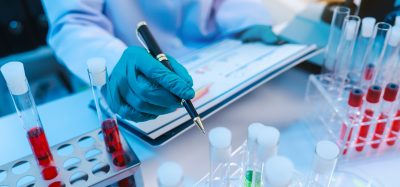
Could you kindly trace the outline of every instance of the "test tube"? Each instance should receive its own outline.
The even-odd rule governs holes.
[[[330,141],[323,140],[323,141],[318,142],[316,146],[314,159],[313,164],[313,168],[308,178],[307,186],[310,187],[322,187],[330,186],[332,179],[333,173],[335,169],[337,161],[339,154],[339,150],[338,146],[334,143]]]
[[[332,73],[335,67],[336,55],[339,43],[341,37],[343,24],[345,19],[349,14],[350,16],[350,9],[346,7],[340,6],[339,6],[335,8],[332,19],[331,23],[329,36],[327,45],[325,51],[324,58],[324,62],[322,68],[322,73]]]
[[[210,131],[208,136],[209,140],[210,154],[210,169],[209,186],[212,187],[229,186],[230,170],[231,143],[232,135],[230,130],[224,127],[216,127]]]
[[[380,144],[385,131],[386,125],[389,119],[389,117],[393,115],[392,113],[395,112],[396,107],[395,102],[397,98],[399,88],[397,84],[391,83],[389,83],[386,87],[383,96],[383,101],[381,107],[381,113],[379,117],[379,121],[376,125],[374,134],[372,139],[373,141],[371,145],[372,148],[376,149],[378,148]]]
[[[353,88],[350,93],[349,96],[347,109],[346,113],[346,117],[348,121],[348,125],[344,122],[341,129],[340,135],[340,139],[345,142],[345,147],[347,148],[344,148],[343,152],[344,156],[347,152],[347,149],[352,136],[353,130],[353,125],[360,124],[361,120],[361,108],[363,101],[364,92],[361,89],[357,88]]]
[[[374,29],[374,36],[370,41],[367,48],[366,53],[363,60],[363,65],[361,83],[361,88],[366,89],[374,82],[377,75],[378,70],[385,51],[388,37],[387,37],[389,34],[392,26],[387,23],[382,22],[378,22],[380,23],[377,23]]]
[[[361,30],[361,32],[358,38],[356,43],[354,52],[353,59],[349,76],[350,80],[351,83],[356,84],[360,81],[362,68],[363,68],[363,60],[369,42],[373,34],[376,21],[376,19],[372,17],[366,17],[362,19]]]
[[[274,127],[268,126],[264,126],[264,127],[260,129],[260,131],[257,136],[257,140],[256,141],[257,145],[256,157],[253,164],[253,171],[246,174],[246,184],[251,184],[251,186],[263,186],[262,175],[263,177],[262,171],[263,173],[263,166],[268,159],[277,154],[278,145],[279,141],[280,134],[279,130]]]
[[[393,119],[390,123],[390,129],[387,135],[387,140],[386,142],[388,146],[394,146],[400,134],[400,101],[398,98],[397,100],[397,107],[393,113],[394,113]],[[397,63],[393,69],[395,71],[391,72],[393,73],[393,75],[390,81],[398,85],[400,84],[400,81],[398,72],[400,69],[400,61],[397,61]]]
[[[396,140],[399,136],[400,130],[400,101],[398,101],[397,112],[395,110],[394,119],[391,123],[390,131],[389,132],[387,136],[388,141],[386,142],[388,146],[393,146],[396,142]]]
[[[23,124],[25,130],[26,130],[28,139],[33,153],[35,157],[38,164],[43,168],[42,173],[44,179],[49,180],[57,176],[57,169],[54,167],[53,158],[45,133],[43,129],[41,120],[36,108],[36,104],[35,103],[26,77],[24,68],[23,63],[15,61],[7,63],[1,67],[1,71],[5,79],[7,86],[9,90],[17,113]]]
[[[125,160],[123,155],[124,151],[122,146],[116,118],[114,113],[111,112],[103,95],[106,94],[107,90],[108,75],[107,74],[106,63],[105,59],[101,58],[92,58],[87,61],[88,71],[91,86],[97,114],[99,121],[101,124],[102,132],[104,139],[105,144],[108,152],[112,154],[116,163],[116,165],[120,166],[125,165]],[[104,108],[102,110],[101,106]]]
[[[299,186],[301,185],[294,183],[297,181],[293,180],[294,178],[294,174],[295,170],[292,162],[288,158],[281,156],[273,156],[268,160],[264,166],[264,173],[263,178],[264,176],[265,185],[263,186],[274,187],[280,187]]]
[[[393,75],[397,77],[394,78],[399,78],[395,75],[398,73],[393,71],[395,66],[397,65],[399,52],[400,32],[400,26],[396,27],[392,27],[388,40],[386,49],[385,50],[380,67],[379,72],[377,72],[377,77],[375,81],[375,84],[381,85],[385,85],[389,82],[390,82]]]
[[[183,170],[180,165],[174,162],[167,162],[165,163],[164,163],[158,168],[157,173],[157,178],[158,186],[161,187],[183,187],[184,185],[184,181]]]
[[[362,110],[363,112],[363,117],[358,136],[356,142],[356,151],[360,152],[363,151],[367,137],[368,137],[369,131],[371,124],[375,124],[375,122],[377,119],[379,115],[379,103],[382,91],[381,87],[377,85],[374,85],[369,88],[367,93],[365,105],[364,105]]]
[[[243,175],[245,186],[251,186],[252,174],[254,169],[255,155],[256,157],[255,151],[256,153],[256,142],[257,136],[260,131],[264,126],[263,124],[259,123],[252,123],[252,124],[248,126],[248,131],[246,145],[246,151],[244,155],[243,165],[242,166],[244,169],[244,175]]]
[[[349,75],[349,69],[350,71],[352,57],[354,46],[356,42],[358,32],[360,23],[360,18],[357,16],[347,16],[344,21],[342,35],[338,46],[337,53],[337,57],[333,73],[335,81],[338,83],[339,93],[339,97],[341,97],[342,91],[348,79]]]

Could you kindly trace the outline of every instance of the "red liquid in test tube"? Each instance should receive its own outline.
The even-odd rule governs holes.
[[[128,187],[135,186],[135,181],[133,176],[129,176],[131,177],[128,177],[118,182],[118,186],[121,187]]]
[[[369,88],[367,93],[365,107],[362,122],[358,136],[356,141],[357,145],[355,149],[357,150],[355,151],[361,152],[364,148],[365,144],[371,124],[369,124],[376,116],[375,117],[377,109],[378,111],[379,106],[379,102],[382,90],[380,86],[374,85]]]
[[[370,79],[371,81],[374,74],[374,70],[375,70],[374,64],[368,64],[365,71],[364,75],[364,79],[369,81]]]
[[[107,148],[107,151],[110,153],[114,153],[123,151],[122,145],[121,143],[120,136],[116,120],[111,118],[104,121],[103,120],[102,127],[104,140]]]
[[[53,166],[53,157],[45,134],[43,129],[40,127],[32,127],[27,133],[28,139],[30,143],[34,156],[35,156],[38,163],[41,167],[42,171],[42,177],[46,180],[50,180],[56,177],[58,174],[56,167]]]
[[[375,149],[379,147],[380,143],[381,142],[375,142],[382,139],[382,135],[383,135],[385,129],[386,121],[383,120],[387,120],[388,116],[384,114],[381,114],[379,117],[379,121],[381,121],[382,122],[377,123],[375,131],[372,139],[374,143],[371,144],[371,147]]]
[[[375,131],[372,140],[374,141],[371,145],[371,147],[375,149],[378,148],[381,142],[385,129],[387,123],[388,117],[392,115],[391,113],[393,110],[398,92],[399,88],[397,84],[390,83],[386,86],[385,91],[383,97],[383,101],[381,111],[382,111],[379,117],[380,122],[376,125]]]
[[[396,138],[399,136],[397,135],[400,131],[400,119],[397,119],[393,121],[392,124],[390,131],[388,135],[388,139],[389,139],[391,140],[387,141],[387,145],[392,146],[395,144],[396,140],[395,138]],[[400,118],[400,110],[398,110],[396,116],[396,118]]]
[[[343,154],[347,154],[347,149],[352,135],[353,129],[351,125],[359,123],[360,113],[361,108],[363,99],[363,91],[360,89],[352,89],[349,96],[348,102],[347,115],[346,115],[350,124],[350,130],[348,136],[347,134],[346,146],[345,144],[346,148],[343,150]],[[346,137],[347,129],[347,125],[343,122],[340,134],[340,139],[343,141]]]
[[[125,153],[123,148],[122,145],[119,132],[117,123],[115,119],[111,118],[104,121],[103,121],[102,125],[103,135],[106,146],[108,152],[112,154],[113,160],[115,164],[116,165],[121,167],[127,164],[127,161],[125,157]]]
[[[50,165],[53,161],[53,157],[51,153],[50,148],[43,130],[41,127],[35,127],[31,129],[30,129],[27,134],[32,150],[39,164],[40,165],[45,167]]]

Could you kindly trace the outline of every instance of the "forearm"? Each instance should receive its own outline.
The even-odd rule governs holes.
[[[103,13],[104,4],[103,0],[56,0],[42,0],[50,23],[50,29],[48,35],[48,42],[55,52],[58,58],[62,62],[75,74],[83,80],[88,82],[86,67],[86,59],[93,57],[102,57],[107,59],[107,65],[110,72],[114,67],[123,52],[126,48],[125,44],[113,35],[113,27],[111,23]]]
[[[49,37],[49,44],[53,49],[58,59],[68,67],[71,72],[86,82],[89,82],[86,70],[86,60],[93,57],[101,57],[106,59],[107,63],[107,69],[111,72],[115,65],[117,63],[123,52],[128,47],[123,42],[101,29],[91,26],[75,25],[71,24],[69,25],[65,25],[62,30],[59,31],[55,34]]]

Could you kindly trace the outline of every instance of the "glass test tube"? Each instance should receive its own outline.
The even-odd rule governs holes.
[[[356,42],[358,32],[360,23],[360,18],[357,16],[347,16],[344,21],[341,38],[338,47],[337,53],[337,57],[333,73],[333,76],[339,90],[339,97],[341,97],[343,88],[348,80],[352,57],[354,46]]]
[[[251,171],[247,171],[245,184],[248,184],[248,186],[256,187],[260,187],[264,185],[262,175],[263,177],[263,167],[266,161],[273,156],[275,156],[277,153],[278,146],[280,134],[279,130],[274,127],[268,126],[264,126],[263,128],[259,129],[260,131],[257,136],[256,143],[257,150],[256,151],[256,158],[254,159],[253,166],[253,170]]]
[[[400,99],[397,99],[397,104],[396,102],[397,107],[393,113],[394,113],[394,117],[393,121],[389,122],[391,123],[391,126],[389,132],[387,136],[387,145],[391,146],[395,145],[396,141],[398,138],[400,134]],[[400,69],[400,61],[398,60],[396,65],[395,63],[394,67],[393,75],[391,78],[391,82],[396,83],[394,84],[400,85],[400,77],[398,73]]]
[[[294,174],[295,170],[292,162],[288,158],[281,156],[273,156],[268,160],[264,166],[264,173],[263,177],[265,182],[264,186],[273,187],[297,187],[302,186],[296,182],[298,181],[293,180],[294,178]]]
[[[363,112],[363,117],[358,136],[356,142],[356,151],[360,152],[363,151],[366,141],[368,137],[369,131],[371,124],[376,124],[377,119],[379,115],[379,103],[382,91],[382,87],[375,85],[369,88],[367,93],[365,105],[364,105],[362,110]]]
[[[168,162],[164,163],[158,168],[157,173],[157,178],[158,186],[161,187],[183,187],[184,185],[184,180],[183,171],[181,167],[181,166],[174,162]]]
[[[383,22],[378,22],[380,23],[377,23],[374,29],[374,36],[370,41],[367,48],[366,53],[363,60],[363,67],[361,75],[361,87],[364,89],[368,89],[369,86],[374,82],[377,75],[376,75],[379,69],[379,66],[383,57],[386,47],[388,37],[387,37],[389,32],[390,34],[391,27],[392,26],[388,24]]]
[[[344,156],[347,152],[352,135],[353,131],[353,125],[360,124],[361,120],[361,108],[363,101],[364,92],[360,89],[356,88],[353,88],[350,93],[349,96],[347,109],[346,113],[346,117],[348,121],[349,124],[343,123],[342,126],[340,133],[340,139],[341,141],[345,141],[345,145],[346,149],[345,147],[343,151]]]
[[[388,81],[386,82],[393,83],[400,85],[400,74],[397,72],[400,72],[400,58],[399,58],[400,56],[398,56],[393,59],[397,58],[396,61],[395,59],[393,64],[391,64],[390,70],[391,68],[389,75],[390,75]],[[399,44],[398,48],[399,48],[398,50],[399,52],[396,54],[400,54],[400,44]]]
[[[395,113],[394,119],[395,118],[391,123],[391,126],[389,132],[387,136],[388,141],[386,142],[388,146],[392,146],[395,145],[396,141],[398,138],[400,134],[400,100],[398,100],[397,105],[397,111],[393,112]]]
[[[397,72],[395,71],[394,70],[396,66],[398,61],[400,36],[400,27],[392,27],[391,31],[389,35],[386,49],[382,58],[382,63],[381,61],[379,72],[377,72],[377,77],[375,81],[375,84],[384,86],[385,85],[391,81],[392,76],[396,76]]]
[[[308,178],[307,186],[310,187],[325,187],[330,186],[332,179],[333,173],[335,169],[337,161],[339,154],[339,150],[338,146],[334,143],[330,141],[325,141],[325,140],[317,143],[315,151],[314,161],[313,162],[313,168]]]
[[[246,187],[247,186],[251,186],[251,181],[252,177],[251,175],[254,169],[254,164],[256,153],[256,142],[257,136],[260,131],[264,126],[263,124],[259,123],[254,123],[248,126],[248,131],[246,145],[243,161],[242,167],[244,170],[243,178]]]
[[[105,59],[101,58],[92,58],[87,61],[88,73],[90,81],[98,118],[101,124],[102,132],[107,150],[115,159],[116,165],[121,166],[125,165],[124,152],[121,142],[118,127],[117,121],[114,113],[111,112],[104,97],[107,91],[107,86],[108,78]]]
[[[382,138],[383,138],[386,126],[386,125],[390,119],[389,117],[393,116],[396,111],[395,112],[396,107],[395,102],[397,98],[399,88],[397,84],[391,83],[389,83],[386,87],[383,96],[383,101],[381,107],[381,113],[379,117],[379,121],[376,125],[374,133],[373,138],[372,137],[373,142],[371,145],[372,148],[377,149],[381,143]]]
[[[343,24],[346,17],[346,16],[350,15],[350,9],[346,7],[340,6],[339,6],[335,8],[332,19],[331,23],[329,36],[327,45],[325,50],[324,61],[322,68],[322,73],[332,73],[335,67],[336,55],[339,43],[341,36]]]
[[[27,137],[29,141],[32,151],[35,157],[38,164],[43,168],[42,173],[43,178],[47,180],[52,179],[57,176],[57,169],[54,167],[53,158],[45,133],[43,129],[41,120],[36,108],[36,105],[33,98],[25,73],[24,67],[22,63],[14,61],[15,62],[9,62],[1,67],[1,71],[5,79],[7,86],[9,90],[17,113],[23,124],[24,128],[27,132]]]
[[[230,167],[231,147],[231,143],[232,135],[230,130],[224,127],[216,127],[210,131],[208,136],[209,140],[210,156],[210,169],[209,186],[212,187],[229,186],[230,182]]]
[[[369,42],[373,34],[376,21],[376,19],[372,17],[366,17],[362,19],[361,30],[361,32],[358,38],[355,46],[352,64],[350,70],[349,78],[351,83],[355,84],[359,83],[361,77],[361,73],[363,66],[363,60]]]

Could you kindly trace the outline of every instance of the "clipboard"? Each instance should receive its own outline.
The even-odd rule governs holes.
[[[300,63],[316,55],[321,52],[315,45],[285,44],[277,46],[254,43],[245,44],[236,40],[224,40],[198,50],[177,59],[183,65],[187,68],[194,81],[194,88],[196,92],[196,96],[192,101],[203,120],[212,115],[259,86]],[[152,146],[161,146],[194,126],[195,126],[189,116],[184,109],[179,109],[173,113],[160,116],[156,119],[144,122],[138,123],[124,119],[117,115],[119,121],[124,130],[138,137]]]

